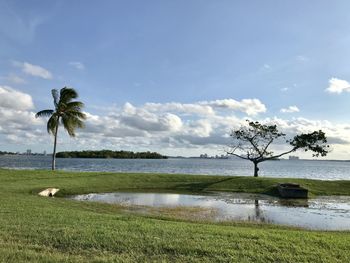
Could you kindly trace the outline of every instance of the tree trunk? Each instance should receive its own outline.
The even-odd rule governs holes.
[[[254,177],[258,177],[258,173],[259,169],[258,166],[258,162],[254,162]]]
[[[54,136],[54,147],[52,157],[52,170],[55,170],[56,162],[56,151],[57,137],[58,131],[59,121],[59,117],[57,120],[57,124]]]

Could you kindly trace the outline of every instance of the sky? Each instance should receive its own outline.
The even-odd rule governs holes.
[[[85,129],[79,130],[75,138],[69,138],[64,130],[60,128],[58,151],[96,149],[155,151],[168,155],[196,156],[202,153],[223,154],[230,143],[229,133],[244,124],[246,119],[275,124],[289,136],[321,129],[326,132],[331,148],[328,159],[350,159],[350,28],[350,1],[295,0],[275,1],[158,0],[50,1],[39,0],[17,1],[0,0],[0,151],[23,151],[30,149],[35,152],[52,151],[53,138],[46,131],[46,119],[34,118],[36,111],[53,107],[51,89],[60,89],[66,86],[75,88],[79,93],[79,99],[86,104],[84,110],[88,116]],[[278,143],[273,149],[278,153],[288,147]],[[311,157],[303,152],[300,157]]]

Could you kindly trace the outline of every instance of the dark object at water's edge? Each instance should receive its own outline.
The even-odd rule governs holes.
[[[279,184],[278,184],[277,188],[281,197],[288,198],[308,198],[308,189],[302,187],[301,188],[299,184],[291,183],[281,183]]]

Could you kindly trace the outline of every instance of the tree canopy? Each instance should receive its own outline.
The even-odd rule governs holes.
[[[326,156],[329,151],[328,148],[326,134],[321,130],[296,135],[291,139],[286,139],[286,134],[278,130],[277,125],[272,125],[262,124],[256,121],[255,122],[247,120],[248,125],[242,126],[238,129],[231,132],[230,136],[232,139],[232,143],[229,147],[228,154],[250,161],[254,163],[254,176],[258,176],[258,170],[259,172],[258,164],[263,161],[276,159],[282,156],[296,151],[300,149],[307,151],[312,151],[314,157],[322,156]],[[282,140],[290,146],[290,149],[281,153],[275,153],[268,148],[275,142]]]
[[[156,152],[141,152],[123,151],[101,150],[99,151],[71,151],[61,152],[57,153],[57,157],[60,158],[108,158],[129,159],[166,159],[167,157],[160,154]]]

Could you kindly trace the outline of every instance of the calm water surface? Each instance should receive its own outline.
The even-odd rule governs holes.
[[[161,159],[157,160],[135,159],[57,159],[57,169],[73,171],[101,171],[124,172],[168,173],[196,174],[219,175],[230,175],[251,176],[253,171],[252,165],[249,161],[230,159]],[[260,175],[272,177],[288,177],[309,178],[327,180],[342,180],[340,179],[350,180],[350,162],[336,161],[284,160],[278,161],[268,161],[260,164]],[[51,169],[51,158],[47,156],[0,156],[0,168],[23,169]]]
[[[300,227],[308,229],[329,230],[350,230],[350,197],[322,197],[305,200],[282,199],[263,195],[232,193],[214,193],[210,195],[162,194],[164,193],[104,193],[102,194],[96,194],[78,195],[71,198],[75,200],[101,202],[113,204],[121,204],[129,206],[173,207],[199,207],[213,209],[217,212],[213,214],[209,220],[220,221],[230,221],[234,220],[263,222]]]

